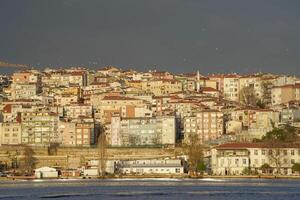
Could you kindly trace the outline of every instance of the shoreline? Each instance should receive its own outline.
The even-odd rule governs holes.
[[[69,180],[67,179],[74,180],[102,180],[100,179],[107,180],[122,179],[126,180],[127,179],[134,179],[138,180],[145,179],[155,179],[159,180],[164,179],[180,179],[184,180],[189,179],[191,180],[196,179],[204,179],[202,180],[209,179],[214,180],[214,179],[218,180],[219,179],[297,179],[295,180],[300,179],[300,176],[295,176],[273,175],[266,175],[244,176],[208,176],[210,175],[196,176],[183,175],[181,176],[175,175],[171,176],[161,175],[162,176],[152,175],[125,175],[121,176],[113,176],[99,177],[95,176],[85,177],[70,177],[50,178],[40,179],[33,177],[16,176],[12,177],[0,177],[0,181],[16,181],[20,180],[24,181],[47,180]]]

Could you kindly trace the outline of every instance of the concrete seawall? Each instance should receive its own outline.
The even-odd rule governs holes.
[[[89,160],[98,158],[98,152],[99,152],[97,148],[88,148],[84,147],[78,148],[73,148],[61,147],[57,148],[55,155],[48,155],[48,148],[42,147],[34,147],[34,156],[37,160],[37,167],[46,166],[55,166],[65,168],[76,168],[84,164]],[[183,153],[180,148],[173,149],[157,148],[107,148],[107,159],[111,160],[130,159],[148,159],[159,158],[174,157]],[[15,157],[18,162],[22,161],[24,147],[20,146],[0,146],[0,161],[9,165]]]

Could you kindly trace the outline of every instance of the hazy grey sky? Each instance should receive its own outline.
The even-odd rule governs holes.
[[[300,0],[294,0],[105,0],[0,0],[0,60],[12,62],[43,66],[50,64],[55,65],[74,65],[78,64],[91,65],[96,62],[98,67],[110,64],[125,68],[133,68],[143,70],[156,68],[176,72],[191,71],[199,69],[201,73],[238,71],[244,73],[256,71],[272,71],[278,73],[300,74]]]

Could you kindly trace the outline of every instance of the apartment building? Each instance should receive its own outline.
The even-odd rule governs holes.
[[[191,136],[196,135],[199,140],[201,144],[207,143],[211,141],[219,138],[223,133],[223,113],[219,111],[213,110],[205,110],[197,112],[193,115],[194,116],[184,118],[184,142],[189,144]]]
[[[74,104],[79,103],[79,97],[76,95],[72,95],[66,94],[68,95],[55,95],[54,98],[54,105],[60,106],[64,106]]]
[[[287,108],[283,108],[280,112],[280,122],[282,123],[286,123],[293,124],[295,122],[300,122],[300,108],[298,107],[285,107]]]
[[[147,118],[123,118],[119,116],[113,116],[111,121],[110,130],[108,134],[109,140],[109,145],[114,146],[143,146],[160,145],[175,146],[176,134],[175,116],[162,116]]]
[[[225,99],[233,101],[239,101],[239,95],[240,89],[239,80],[240,76],[238,75],[233,74],[231,75],[226,75],[224,78],[224,93],[223,91],[224,97]]]
[[[61,139],[59,134],[58,131],[58,118],[59,118],[57,114],[46,112],[30,112],[32,113],[26,112],[28,113],[22,113],[21,118],[21,123],[22,129],[21,140],[22,144],[34,145],[41,146],[46,146],[52,143],[61,143]]]
[[[110,122],[112,114],[117,113],[119,113],[121,117],[135,117],[135,108],[140,107],[148,108],[150,104],[141,99],[134,98],[123,96],[100,96],[96,95],[91,97],[91,103],[94,107],[95,111],[94,115],[96,120],[104,123],[105,122]]]
[[[275,105],[277,105],[287,103],[291,101],[300,101],[300,84],[290,84],[292,85],[287,85],[277,86],[273,87],[271,91],[271,97],[273,107]]]
[[[91,105],[87,104],[70,104],[72,105],[67,105],[63,107],[64,109],[64,116],[68,118],[72,118],[87,117],[92,118],[93,116],[93,109]]]
[[[276,127],[279,121],[279,112],[275,111],[271,109],[264,109],[246,108],[242,108],[240,109],[234,109],[236,110],[230,112],[230,121],[234,121],[241,122],[244,129],[253,128],[264,128],[268,129],[273,127],[273,123]]]
[[[163,79],[165,80],[156,80],[146,81],[142,82],[142,90],[153,93],[155,96],[159,96],[168,94],[182,91],[182,83],[179,81],[173,80],[169,80]]]
[[[59,120],[58,125],[58,133],[61,137],[62,138],[61,145],[64,146],[70,146],[72,147],[77,146],[76,139],[76,123],[68,120],[62,119],[63,120]]]
[[[32,70],[30,71],[17,72],[12,75],[11,94],[11,99],[15,100],[20,99],[32,99],[37,98],[37,96],[41,91],[41,77],[39,72]]]
[[[55,70],[48,72],[46,72],[43,74],[42,81],[43,84],[49,86],[53,86],[57,87],[62,86],[86,86],[87,84],[87,71],[85,70],[77,70],[73,69],[75,70]]]
[[[17,145],[21,144],[21,133],[22,129],[21,128],[21,124],[18,122],[2,122],[4,123],[0,123],[0,146],[3,145]]]
[[[80,119],[76,121],[75,131],[76,133],[76,139],[75,143],[77,147],[78,146],[88,147],[96,143],[96,138],[95,123],[93,119],[91,118],[92,119],[85,118],[87,119]]]

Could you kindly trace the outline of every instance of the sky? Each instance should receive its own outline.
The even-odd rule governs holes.
[[[203,74],[212,73],[223,73],[238,72],[242,73],[269,72],[300,75],[300,0],[294,0],[41,0],[0,0],[0,61],[28,64],[37,68],[43,68],[47,66],[59,67],[75,65],[84,65],[94,69],[107,65],[113,65],[125,69],[133,68],[137,70],[146,71],[150,69],[167,70],[176,73],[198,71]]]

